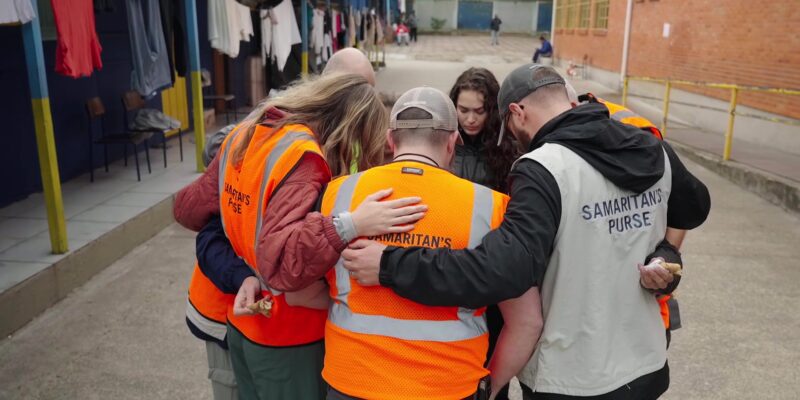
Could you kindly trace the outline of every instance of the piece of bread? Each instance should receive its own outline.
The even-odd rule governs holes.
[[[680,264],[663,262],[665,263],[661,264],[663,268],[667,269],[671,273],[676,276],[681,276],[682,272],[682,267]]]
[[[268,318],[271,317],[271,311],[273,306],[273,302],[272,298],[264,298],[252,304],[247,306],[247,308],[254,312],[259,313],[263,315]]]

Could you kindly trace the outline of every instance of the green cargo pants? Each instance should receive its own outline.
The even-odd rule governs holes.
[[[325,399],[327,388],[321,376],[324,357],[324,341],[302,346],[278,348],[263,346],[252,342],[246,338],[237,330],[229,325],[227,337],[233,368],[238,386],[239,400],[320,400]]]

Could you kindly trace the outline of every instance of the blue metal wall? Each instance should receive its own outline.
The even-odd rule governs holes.
[[[465,1],[461,0],[458,5],[458,29],[479,30],[489,30],[491,21],[493,6],[492,2]]]
[[[542,32],[550,32],[552,25],[552,9],[553,5],[550,1],[550,3],[539,3],[538,16],[537,27],[537,31]]]
[[[104,67],[89,77],[75,79],[55,74],[56,41],[43,41],[43,47],[61,181],[66,181],[88,172],[89,155],[85,103],[91,97],[100,96],[106,108],[106,132],[112,132],[123,127],[121,95],[130,88],[130,77],[132,66],[125,3],[120,1],[115,3],[114,11],[96,13],[96,29],[103,50],[101,56]],[[2,91],[0,98],[0,120],[3,124],[0,133],[0,181],[4,188],[0,192],[0,207],[25,198],[29,195],[42,190],[27,75],[26,71],[21,26],[0,26],[0,87]],[[197,4],[202,66],[213,71],[207,29],[207,0],[199,0]],[[244,96],[244,83],[234,77],[234,91]],[[95,166],[102,166],[102,147],[95,147]],[[159,95],[147,102],[149,107],[160,109],[162,104]],[[114,146],[109,148],[112,159],[122,157],[122,149]],[[243,43],[241,54],[250,54],[256,45]],[[245,69],[242,60],[240,68]]]

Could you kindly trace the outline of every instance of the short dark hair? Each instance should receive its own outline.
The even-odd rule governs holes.
[[[429,128],[402,128],[392,130],[391,135],[393,140],[396,145],[417,141],[423,141],[428,144],[435,146],[440,146],[444,144],[452,132],[445,130]],[[396,117],[398,121],[405,120],[433,119],[433,115],[422,109],[414,107],[415,108],[409,108],[399,113]]]
[[[543,41],[547,39],[545,37],[544,35],[540,35],[539,39]]]

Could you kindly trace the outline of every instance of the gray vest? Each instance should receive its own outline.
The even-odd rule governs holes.
[[[546,144],[540,148],[521,157],[534,160],[544,166],[555,178],[561,194],[561,217],[550,261],[540,288],[544,320],[544,328],[533,356],[518,377],[525,384],[537,391],[577,396],[593,396],[610,392],[641,376],[661,369],[666,361],[665,331],[656,298],[640,287],[638,266],[664,237],[666,231],[667,203],[671,189],[671,168],[665,154],[665,173],[655,185],[640,194],[619,188],[574,152],[558,144]]]

